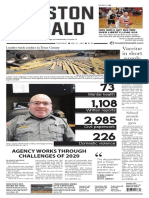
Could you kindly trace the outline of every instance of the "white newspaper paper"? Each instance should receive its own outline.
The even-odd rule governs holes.
[[[2,197],[8,196],[51,195],[66,196],[66,195],[111,197],[119,196],[136,197],[148,197],[148,100],[148,94],[149,88],[148,84],[104,84],[104,59],[148,59],[148,9],[147,2],[127,1],[85,1],[35,0],[28,1],[8,0],[1,3],[1,29],[0,33],[1,47],[1,74],[2,94],[7,96],[1,98],[2,104],[2,144],[1,148],[2,154]],[[23,116],[19,112],[28,112],[28,105],[30,98],[37,94],[44,94],[51,98],[53,111],[49,111],[55,118],[54,126],[44,120],[45,116],[37,117],[30,105],[35,105],[29,103],[29,111],[34,117],[32,122],[16,116]],[[44,105],[48,105],[43,101],[36,105]],[[7,141],[5,125],[7,117]],[[66,131],[72,130],[73,136]],[[43,125],[44,131],[40,130]],[[6,89],[4,83],[6,81]]]

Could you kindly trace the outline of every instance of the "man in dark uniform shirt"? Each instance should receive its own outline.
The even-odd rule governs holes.
[[[50,98],[46,95],[42,94],[39,94],[32,97],[28,105],[29,107],[29,111],[30,112],[25,115],[16,116],[16,117],[8,122],[7,123],[7,135],[6,140],[9,141],[65,141],[74,141],[74,134],[72,130],[69,127],[66,121],[62,118],[57,117],[52,114],[52,102]]]

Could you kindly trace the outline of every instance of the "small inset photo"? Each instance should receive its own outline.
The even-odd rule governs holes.
[[[143,28],[143,8],[141,7],[99,7],[99,28],[120,28],[125,29],[129,28],[134,29],[139,29]]]
[[[52,193],[52,184],[31,184],[31,193]]]

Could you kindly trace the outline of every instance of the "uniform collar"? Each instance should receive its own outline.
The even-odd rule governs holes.
[[[38,117],[36,117],[30,114],[30,112],[28,112],[25,116],[25,120],[27,120],[27,119],[32,117],[33,118],[37,118],[38,120]],[[55,121],[56,120],[55,116],[50,113],[46,118],[52,117]]]

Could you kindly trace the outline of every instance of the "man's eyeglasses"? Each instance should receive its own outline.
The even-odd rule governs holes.
[[[47,102],[31,102],[29,103],[37,106],[39,106],[41,104],[45,105],[43,106],[47,106],[53,103]]]

